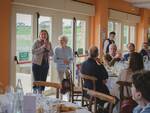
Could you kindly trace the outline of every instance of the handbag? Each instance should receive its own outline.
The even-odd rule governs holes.
[[[121,101],[120,109],[120,113],[132,113],[135,106],[136,108],[137,104],[132,98],[133,97],[129,97],[124,99]]]

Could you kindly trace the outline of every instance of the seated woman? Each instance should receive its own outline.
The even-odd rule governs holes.
[[[139,72],[134,74],[132,77],[133,84],[132,87],[132,97],[138,104],[138,105],[133,111],[133,113],[150,113],[150,71],[142,71],[144,72]]]
[[[128,50],[128,53],[124,54],[124,58],[122,58],[126,61],[128,61],[129,58],[131,53],[135,52],[135,47],[134,43],[129,43],[127,46]]]
[[[132,74],[137,71],[140,71],[144,69],[143,58],[140,53],[134,52],[132,53],[131,53],[129,61],[129,65],[127,69],[121,70],[123,71],[119,74],[118,81],[123,81],[132,82]],[[117,96],[119,99],[119,94],[118,90],[119,86],[116,84],[113,89],[115,89],[111,91],[112,95]]]
[[[123,81],[132,82],[132,74],[137,71],[140,71],[144,69],[143,58],[140,53],[134,52],[130,54],[129,63],[129,64],[128,68],[121,71],[121,73],[120,73],[117,81]],[[112,88],[111,92],[110,90],[111,95],[118,97],[120,99],[119,85],[117,84]],[[130,95],[131,97],[131,89],[128,89],[129,91],[128,93],[126,88],[123,93],[125,97],[126,95],[126,97],[129,96]],[[118,104],[115,109],[114,112],[119,112],[119,104]],[[127,94],[129,93],[129,95]]]

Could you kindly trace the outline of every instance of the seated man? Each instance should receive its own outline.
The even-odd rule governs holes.
[[[114,66],[115,63],[120,61],[121,59],[121,53],[117,52],[117,46],[115,44],[111,44],[109,47],[109,54],[105,54],[104,56],[104,60],[105,64],[107,64],[109,66]]]
[[[96,85],[96,91],[103,92],[101,93],[109,94],[109,91],[106,85],[105,86],[106,81],[108,78],[108,74],[106,70],[102,64],[98,64],[96,60],[97,58],[99,53],[98,52],[98,48],[94,46],[90,48],[90,54],[89,58],[85,61],[83,63],[81,66],[81,72],[82,74],[91,75],[97,78]],[[93,84],[89,81],[85,81],[84,87],[91,89],[93,88]]]
[[[127,45],[128,49],[128,53],[124,54],[124,58],[122,58],[126,61],[128,61],[129,57],[131,53],[135,52],[135,45],[132,43],[130,43]]]
[[[117,52],[117,48],[116,44],[111,44],[109,47],[109,55],[113,58],[116,56]]]

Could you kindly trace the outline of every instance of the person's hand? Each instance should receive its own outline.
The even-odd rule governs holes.
[[[115,57],[116,58],[121,58],[122,54],[121,56],[121,53],[117,53]]]
[[[51,46],[50,48],[50,45],[47,40],[44,41],[45,47],[47,50],[50,50]]]
[[[64,64],[68,65],[69,64],[69,60],[65,59],[64,60]]]

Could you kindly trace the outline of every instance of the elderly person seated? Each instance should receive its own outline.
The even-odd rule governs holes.
[[[135,100],[136,101],[138,105],[133,111],[133,113],[150,113],[150,71],[142,71],[144,72],[140,72],[133,74],[132,79],[133,83],[132,88],[132,96],[133,100]]]
[[[121,53],[117,52],[117,46],[115,44],[111,44],[109,47],[109,54],[105,54],[103,59],[105,64],[105,65],[112,66],[117,62],[121,60]]]
[[[124,54],[123,60],[124,59],[126,61],[128,61],[129,57],[131,53],[135,52],[135,45],[133,43],[129,43],[127,46],[128,50],[128,53]]]
[[[90,53],[89,53],[90,55],[88,59],[82,63],[81,68],[81,73],[84,74],[93,76],[97,78],[96,85],[96,91],[102,92],[106,94],[109,94],[109,91],[106,85],[106,82],[108,78],[108,74],[104,66],[102,65],[104,64],[98,64],[97,61],[98,53],[99,55],[98,48],[95,46],[94,46],[90,48]],[[92,89],[93,85],[90,81],[86,81],[84,84],[85,87],[91,89]]]

